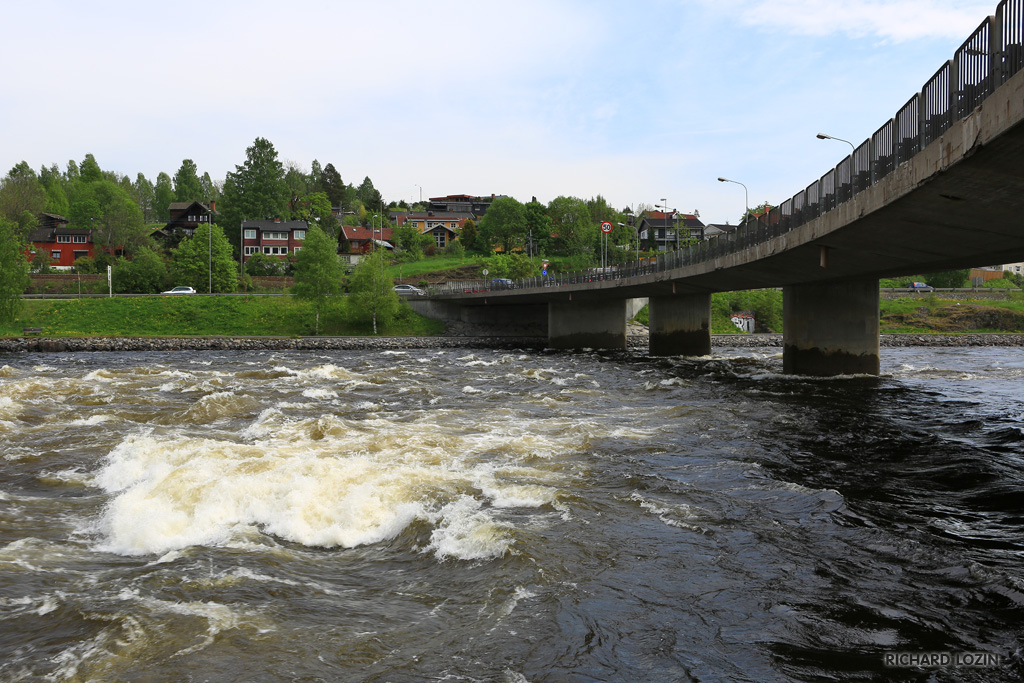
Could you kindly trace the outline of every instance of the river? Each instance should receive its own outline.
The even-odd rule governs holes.
[[[720,349],[703,359],[651,359],[640,353],[554,353],[447,349],[383,352],[216,352],[0,354],[0,681],[25,681],[600,681],[1019,680],[1024,672],[1024,355],[1019,348],[883,349],[883,376],[818,379],[783,376],[777,350]],[[893,653],[940,653],[924,667],[892,660]]]

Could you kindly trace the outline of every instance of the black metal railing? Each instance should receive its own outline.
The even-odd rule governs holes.
[[[743,250],[786,233],[832,210],[885,177],[937,139],[956,122],[968,116],[1001,85],[1024,68],[1024,0],[1001,0],[993,16],[987,17],[955,53],[895,115],[835,167],[771,211],[756,217],[750,216],[732,232],[670,252],[617,266],[515,280],[511,286],[503,282],[477,281],[456,281],[430,287],[428,293],[437,295],[558,286],[636,277],[697,264]]]

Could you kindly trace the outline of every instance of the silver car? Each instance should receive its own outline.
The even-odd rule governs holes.
[[[421,296],[426,294],[424,291],[414,286],[405,284],[394,285],[394,291],[401,295],[417,295]]]

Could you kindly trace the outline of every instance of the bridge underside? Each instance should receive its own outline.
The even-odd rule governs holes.
[[[650,298],[652,355],[700,355],[710,351],[710,311],[706,302],[712,292],[782,287],[784,291],[784,371],[807,374],[878,373],[878,279],[1024,261],[1024,69],[1013,75],[968,115],[954,123],[916,155],[835,208],[790,230],[770,231],[756,243],[738,240],[708,246],[706,258],[697,262],[661,260],[658,268],[636,270],[630,277],[596,282],[554,282],[501,292],[481,293],[457,291],[431,298],[465,308],[535,304],[546,316],[543,332],[556,347],[621,348],[625,322],[607,301]],[[488,314],[503,323],[511,313]],[[591,313],[574,315],[574,306]]]

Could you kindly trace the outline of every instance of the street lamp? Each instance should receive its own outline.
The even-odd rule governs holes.
[[[826,139],[839,141],[844,142],[850,146],[853,154],[854,153],[855,155],[856,149],[852,142],[839,138],[822,133],[819,133],[815,136],[819,139],[826,140]]]
[[[747,219],[748,214],[750,213],[749,208],[749,196],[747,188],[744,184],[738,181],[733,180],[722,177],[718,177],[718,182],[726,182],[733,183],[741,185],[744,189],[745,193],[745,212],[743,220],[743,223],[745,223]]]

